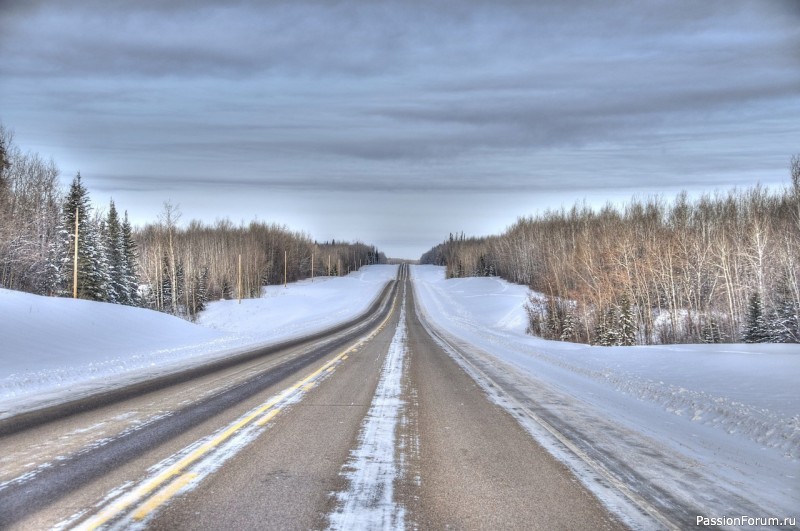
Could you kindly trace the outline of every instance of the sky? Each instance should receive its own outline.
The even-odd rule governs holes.
[[[0,5],[0,124],[13,131],[16,145],[54,159],[67,185],[79,170],[95,204],[103,208],[111,197],[138,225],[155,220],[165,200],[179,205],[184,219],[278,222],[320,240],[359,240],[375,245],[392,257],[415,258],[453,232],[477,235],[498,234],[520,217],[585,201],[595,206],[635,195],[693,193],[761,184],[772,187],[788,185],[790,156],[800,153],[800,0],[482,1],[355,0],[227,1],[1,0]]]

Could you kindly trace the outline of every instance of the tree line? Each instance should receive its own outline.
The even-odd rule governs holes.
[[[420,262],[446,266],[447,277],[498,275],[512,282],[530,286],[533,292],[527,306],[530,333],[553,339],[608,345],[708,342],[799,342],[800,334],[800,157],[793,157],[790,164],[791,186],[771,191],[760,186],[705,195],[691,200],[685,192],[669,202],[660,197],[634,198],[617,208],[609,204],[597,211],[579,202],[570,208],[519,219],[500,236],[471,239],[457,233],[424,254]]]
[[[136,237],[142,274],[148,288],[145,294],[147,305],[157,310],[192,317],[202,310],[208,300],[260,297],[263,286],[292,282],[315,276],[335,276],[347,274],[365,265],[386,263],[386,256],[374,247],[361,243],[316,242],[308,234],[291,230],[284,226],[257,222],[237,226],[228,220],[218,220],[213,226],[194,220],[184,227],[179,226],[181,214],[177,207],[167,202],[157,222],[147,225],[136,231]]]
[[[12,133],[0,124],[0,287],[44,295],[73,296],[76,284],[78,298],[146,307],[193,319],[209,300],[259,297],[263,285],[295,281],[313,276],[341,276],[366,265],[386,262],[386,256],[375,247],[359,242],[316,242],[309,235],[274,224],[259,222],[236,226],[228,220],[217,221],[213,226],[194,220],[184,226],[180,224],[181,213],[177,206],[167,201],[157,220],[140,227],[132,227],[126,211],[121,215],[112,199],[104,212],[94,208],[80,174],[76,175],[67,190],[62,190],[57,165],[35,153],[24,153],[14,142]]]

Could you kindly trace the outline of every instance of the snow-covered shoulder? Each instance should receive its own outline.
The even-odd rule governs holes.
[[[198,326],[176,317],[149,310],[106,303],[41,296],[0,289],[0,335],[3,339],[0,353],[0,415],[5,416],[16,407],[24,407],[24,402],[36,395],[47,401],[58,401],[59,394],[68,399],[76,384],[92,381],[105,386],[109,380],[142,368],[165,364],[230,346],[232,338],[223,333]]]
[[[280,286],[266,287],[261,299],[212,302],[195,324],[173,316],[145,309],[89,301],[47,297],[0,289],[0,418],[44,404],[50,404],[167,373],[217,358],[238,353],[245,349],[310,334],[349,320],[364,312],[379,295],[387,281],[395,278],[398,266],[368,266],[345,277],[326,277]]]
[[[255,299],[215,301],[209,304],[207,309],[199,315],[198,324],[216,330],[247,335],[255,339],[282,339],[309,334],[350,319],[368,309],[387,282],[395,278],[397,274],[397,265],[370,265],[343,277],[319,277],[289,284],[286,288],[282,285],[263,287],[261,298]]]
[[[800,497],[800,393],[796,392],[800,374],[800,345],[753,344],[679,345],[624,347],[598,347],[538,339],[525,334],[527,289],[496,278],[444,279],[444,268],[432,266],[413,266],[410,272],[420,306],[437,328],[491,356],[492,363],[508,377],[522,380],[519,387],[530,390],[543,389],[587,418],[601,419],[650,441],[657,441],[686,462],[699,462],[711,481],[723,481],[742,499],[763,500],[775,507],[791,507]],[[577,428],[589,439],[601,440],[608,434],[592,433],[592,422]],[[667,475],[672,473],[676,490],[681,480],[676,472],[665,471],[660,481],[667,484]],[[628,453],[619,457],[633,463],[636,457]]]

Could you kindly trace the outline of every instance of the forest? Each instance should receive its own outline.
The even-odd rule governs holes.
[[[606,345],[740,342],[799,342],[800,331],[800,156],[792,157],[789,166],[791,185],[775,191],[758,186],[743,190],[718,191],[690,199],[686,192],[669,201],[661,197],[632,198],[621,206],[608,205],[596,210],[584,204],[519,219],[501,235],[477,239],[455,234],[423,255],[420,262],[446,266],[448,278],[497,275],[509,281],[529,286],[532,291],[528,305],[529,333],[550,339]]]
[[[43,295],[77,297],[92,300],[146,307],[191,319],[211,300],[260,297],[262,286],[296,281],[314,276],[344,275],[364,265],[387,262],[385,255],[373,246],[358,242],[316,242],[307,234],[278,225],[260,222],[238,225],[223,219],[211,225],[194,220],[182,225],[180,208],[167,200],[157,220],[140,227],[131,226],[127,211],[120,212],[112,199],[105,210],[94,206],[80,174],[76,174],[67,190],[63,189],[55,162],[41,157],[38,153],[24,152],[14,143],[12,131],[0,125],[0,287]]]

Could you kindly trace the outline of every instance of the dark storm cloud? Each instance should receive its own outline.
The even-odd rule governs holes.
[[[187,187],[213,196],[219,186],[245,194],[274,189],[301,194],[317,191],[446,195],[447,191],[480,194],[560,192],[575,198],[603,190],[652,190],[749,183],[757,179],[780,181],[800,135],[800,6],[797,0],[612,1],[381,1],[126,1],[78,0],[67,2],[6,0],[0,9],[0,119],[39,150],[57,149],[56,160],[70,173],[81,168],[85,178],[104,191],[177,195]]]

